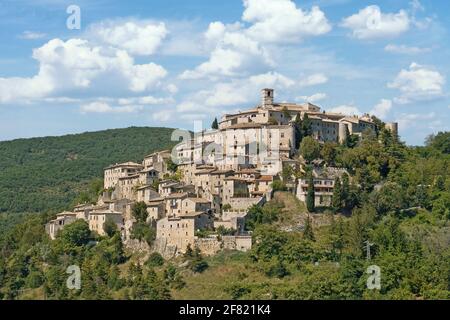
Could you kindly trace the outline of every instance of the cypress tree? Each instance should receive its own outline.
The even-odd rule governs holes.
[[[344,209],[348,209],[350,205],[351,201],[350,186],[349,181],[349,177],[345,172],[342,177],[342,193],[341,204]]]
[[[343,192],[340,178],[338,177],[337,176],[334,183],[334,187],[332,199],[332,207],[336,212],[340,210],[342,208],[343,198]]]
[[[307,210],[310,212],[314,212],[315,210],[315,196],[314,181],[312,173],[309,175],[308,188],[306,202]]]
[[[309,216],[308,217],[305,223],[305,228],[303,233],[303,237],[308,240],[313,241],[315,241],[315,238],[312,226],[311,219]]]
[[[312,131],[312,126],[311,119],[310,121],[307,113],[305,113],[302,123],[302,129],[301,127],[302,133],[302,137],[312,136],[313,132]]]
[[[219,128],[218,123],[218,122],[217,118],[215,118],[211,126],[212,129],[217,130]]]

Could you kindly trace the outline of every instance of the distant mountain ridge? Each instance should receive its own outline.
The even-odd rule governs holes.
[[[0,213],[5,212],[15,213],[24,212],[41,212],[49,210],[61,210],[69,206],[81,190],[85,189],[92,179],[102,177],[104,167],[110,164],[125,161],[141,161],[145,155],[161,149],[171,148],[175,143],[171,141],[171,133],[175,129],[154,127],[131,127],[123,129],[115,129],[54,137],[34,138],[0,142]]]

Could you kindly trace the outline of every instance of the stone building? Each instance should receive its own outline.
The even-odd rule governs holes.
[[[101,236],[105,236],[106,234],[104,227],[106,221],[111,220],[116,223],[118,230],[122,230],[124,223],[123,215],[121,212],[117,212],[110,210],[100,210],[98,211],[94,211],[89,214],[89,219],[88,221],[90,230],[97,232]]]
[[[174,217],[167,217],[160,219],[157,223],[157,240],[166,242],[166,246],[176,247],[179,252],[185,252],[188,245],[194,246],[197,231],[208,229],[213,229],[214,225],[214,219],[212,215],[204,212],[193,212],[188,214],[184,214]]]
[[[138,174],[144,167],[140,164],[132,162],[125,162],[127,163],[116,164],[105,168],[104,173],[104,188],[106,189],[115,188],[120,178],[124,178],[129,176]]]
[[[345,169],[339,168],[329,167],[323,168],[317,167],[312,170],[314,184],[315,194],[315,207],[327,207],[331,206],[333,193],[335,185],[335,181],[336,177],[342,178],[343,175],[348,173]],[[299,179],[297,189],[297,198],[305,203],[307,195],[309,183],[308,179]]]
[[[61,230],[66,226],[76,221],[77,219],[77,213],[73,212],[63,212],[59,214],[58,213],[56,219],[53,220],[48,223],[45,227],[47,233],[50,237],[52,240],[56,239],[57,233]]]

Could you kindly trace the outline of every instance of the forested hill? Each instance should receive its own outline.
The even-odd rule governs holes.
[[[85,189],[93,179],[102,177],[103,168],[109,164],[125,161],[141,161],[146,154],[162,149],[169,148],[175,143],[170,141],[173,129],[167,128],[132,127],[124,129],[117,129],[56,137],[46,137],[0,142],[0,212],[40,212],[48,210],[61,210],[67,208],[81,191]]]

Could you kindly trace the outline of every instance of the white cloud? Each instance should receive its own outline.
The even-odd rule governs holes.
[[[429,100],[443,96],[443,87],[445,83],[445,78],[437,71],[429,67],[422,66],[416,63],[412,63],[407,70],[402,69],[392,83],[388,83],[388,88],[397,89],[401,92],[401,96],[395,99],[395,102],[403,104],[409,103],[415,101],[420,101]]]
[[[421,4],[419,0],[412,0],[410,3],[411,8],[414,13],[418,11],[424,11],[425,9],[423,5]]]
[[[153,120],[160,122],[166,122],[173,118],[173,114],[171,111],[167,110],[162,110],[160,111],[154,112],[152,115]]]
[[[151,96],[144,96],[142,97],[122,98],[118,99],[118,104],[121,105],[163,105],[173,103],[176,101],[171,97],[167,98],[159,98]]]
[[[131,113],[142,110],[144,108],[141,106],[125,106],[113,107],[107,103],[99,101],[100,102],[94,102],[87,104],[83,105],[80,107],[80,111],[85,114],[88,113]]]
[[[360,115],[361,113],[357,107],[350,105],[340,105],[329,110],[327,111],[334,113],[340,113],[346,115]]]
[[[305,78],[300,80],[300,86],[303,87],[313,86],[327,83],[329,81],[328,80],[327,76],[321,73],[317,73],[309,76]]]
[[[17,102],[49,97],[50,95],[78,90],[98,89],[106,85],[111,86],[113,82],[119,90],[127,89],[133,92],[141,92],[153,89],[159,86],[161,80],[167,75],[167,71],[162,67],[153,63],[139,65],[134,63],[134,60],[126,51],[91,45],[88,41],[80,39],[72,39],[65,41],[58,39],[53,39],[41,47],[33,51],[33,58],[39,62],[39,70],[36,76],[25,78],[0,78],[0,103]]]
[[[304,101],[308,102],[313,103],[323,100],[327,98],[327,95],[324,93],[317,93],[310,96],[300,96],[295,99],[298,101]]]
[[[174,94],[176,94],[179,90],[177,86],[173,84],[168,84],[170,85],[167,85],[166,89],[169,93]]]
[[[50,97],[48,98],[44,98],[43,101],[51,103],[68,104],[78,103],[82,101],[81,99],[68,97]]]
[[[375,5],[371,5],[359,11],[358,13],[343,19],[342,26],[351,30],[352,32],[352,36],[359,39],[369,39],[391,37],[397,36],[409,30],[410,26],[410,18],[408,14],[405,10],[401,10],[397,13],[382,13],[379,7]]]
[[[89,30],[90,35],[102,42],[124,50],[133,55],[150,55],[154,54],[161,44],[162,40],[167,36],[168,31],[164,23],[160,22],[132,21],[128,21],[123,23],[119,23],[116,21],[109,21],[91,26]]]
[[[385,119],[392,108],[392,101],[387,99],[381,99],[379,103],[375,106],[374,107],[369,113],[378,117],[379,118],[384,120]]]
[[[211,23],[205,35],[206,45],[216,45],[211,52],[208,61],[201,64],[193,70],[188,70],[181,74],[180,79],[198,79],[206,77],[229,76],[235,76],[248,70],[255,70],[269,66],[273,66],[273,62],[268,53],[258,42],[250,38],[243,33],[235,30],[237,26],[225,26],[219,22]],[[228,29],[231,31],[226,31]]]
[[[424,123],[424,120],[432,120],[436,118],[436,113],[432,112],[428,114],[411,114],[403,113],[399,115],[396,119],[396,121],[399,125],[399,128],[401,128],[405,129],[409,127],[414,126],[414,127],[419,123]]]
[[[209,89],[202,90],[188,97],[176,107],[177,112],[197,115],[199,112],[207,114],[217,114],[219,112],[225,112],[224,107],[238,107],[246,108],[245,104],[259,100],[258,92],[260,92],[261,88],[268,87],[284,90],[294,87],[297,82],[276,72],[270,72],[240,79],[234,79],[230,81],[216,84]]]
[[[328,32],[332,29],[324,14],[318,7],[313,7],[310,12],[297,8],[294,2],[290,0],[244,0],[245,9],[242,16],[242,22],[227,24],[217,21],[210,24],[203,37],[205,51],[209,53],[209,59],[192,70],[187,70],[180,75],[180,79],[195,79],[208,78],[217,79],[221,77],[234,77],[267,72],[276,65],[271,53],[271,44],[277,44],[297,42],[306,36],[317,36]]]
[[[306,36],[316,36],[324,34],[330,31],[331,27],[324,13],[317,6],[313,6],[311,11],[304,11],[296,6],[294,2],[290,0],[244,0],[244,5],[245,9],[243,13],[242,20],[253,24],[246,31],[251,37],[262,42],[271,42],[275,43],[288,42],[296,42]]]
[[[422,48],[414,46],[398,45],[392,44],[388,44],[384,49],[385,51],[393,53],[402,54],[413,55],[418,54],[431,52],[433,50],[430,48]]]
[[[24,31],[19,37],[19,38],[27,40],[34,40],[41,39],[45,37],[46,37],[46,35],[45,33],[29,31]]]

